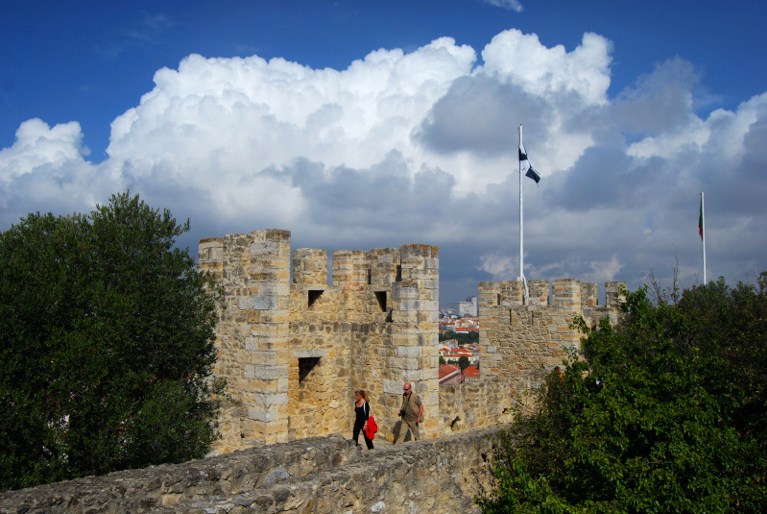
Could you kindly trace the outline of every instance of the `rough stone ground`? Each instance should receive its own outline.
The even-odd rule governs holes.
[[[353,442],[339,435],[308,439],[250,449],[221,456],[174,465],[166,465],[114,473],[100,477],[89,477],[0,494],[0,513],[169,513],[174,512],[202,514],[278,513],[282,512],[344,514],[381,513],[451,513],[480,512],[471,500],[491,484],[492,437],[495,429],[461,434],[434,440],[412,442],[394,446],[386,443],[371,451],[356,447]]]

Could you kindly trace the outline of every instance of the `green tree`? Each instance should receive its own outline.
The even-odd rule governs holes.
[[[13,488],[165,462],[179,462],[204,455],[217,434],[215,423],[218,407],[212,395],[223,392],[223,382],[208,379],[215,360],[214,329],[217,321],[213,279],[198,272],[188,251],[172,248],[177,237],[189,230],[189,224],[178,225],[168,210],[153,210],[137,197],[126,193],[112,196],[107,206],[98,206],[88,215],[31,214],[0,235],[0,400],[3,407],[0,422],[0,488]]]
[[[456,333],[453,331],[447,331],[439,334],[438,338],[440,342],[442,341],[456,339]]]
[[[460,356],[458,360],[458,365],[460,368],[462,373],[467,367],[471,366],[470,365],[470,361],[468,357],[466,356]]]
[[[462,346],[479,342],[479,332],[473,332],[456,334],[455,332],[449,331],[439,335],[439,341],[456,340],[459,346]]]
[[[761,274],[758,288],[741,284],[732,290],[722,281],[685,291],[676,306],[662,300],[655,306],[648,301],[644,290],[627,294],[619,324],[614,327],[605,319],[591,331],[579,320],[586,336],[582,341],[582,356],[571,355],[562,375],[551,373],[537,392],[537,409],[526,415],[520,413],[512,426],[501,434],[495,470],[499,485],[494,494],[478,500],[485,513],[530,513],[764,512],[767,505],[767,437],[765,433],[765,358],[767,330],[767,274]]]

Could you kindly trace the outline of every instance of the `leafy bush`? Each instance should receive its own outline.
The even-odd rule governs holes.
[[[519,414],[514,424],[501,434],[495,470],[499,485],[493,495],[478,500],[485,513],[540,513],[763,512],[767,510],[767,304],[767,273],[762,273],[757,287],[741,284],[731,290],[723,280],[684,291],[676,306],[662,300],[655,306],[648,301],[645,290],[626,294],[620,322],[614,328],[606,319],[590,329],[576,319],[586,336],[582,341],[582,355],[571,355],[561,375],[552,372],[537,393],[537,409],[529,415]]]
[[[3,407],[0,422],[0,488],[20,488],[53,481],[164,462],[179,462],[204,455],[217,434],[215,423],[217,407],[210,394],[222,392],[223,384],[208,378],[216,357],[214,346],[215,304],[211,279],[196,271],[194,260],[187,251],[172,248],[177,237],[189,229],[188,223],[178,226],[169,211],[152,210],[135,196],[123,193],[86,215],[31,214],[0,235],[0,401]]]

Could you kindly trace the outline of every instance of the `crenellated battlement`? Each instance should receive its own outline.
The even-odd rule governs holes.
[[[605,282],[605,300],[599,305],[597,284],[570,279],[529,281],[529,302],[523,302],[523,283],[516,281],[479,283],[481,379],[440,387],[437,372],[439,262],[437,246],[414,245],[369,250],[341,250],[332,252],[330,261],[324,249],[290,249],[290,231],[270,229],[200,240],[199,268],[214,275],[223,291],[216,342],[219,354],[214,374],[228,378],[230,398],[219,419],[223,436],[215,452],[247,451],[211,459],[79,479],[0,495],[0,508],[33,512],[108,510],[114,512],[241,511],[243,506],[290,510],[297,506],[319,512],[340,512],[346,509],[373,511],[403,504],[403,489],[431,492],[408,497],[408,509],[462,512],[472,510],[471,497],[491,484],[492,431],[475,431],[510,421],[513,409],[542,376],[541,372],[560,364],[567,349],[578,345],[581,337],[572,326],[573,314],[582,315],[590,326],[606,315],[615,322],[624,282]],[[410,381],[426,406],[422,434],[428,439],[456,434],[442,441],[382,449],[381,439],[391,441],[404,381]],[[380,428],[374,453],[356,448],[350,442],[355,388],[369,391],[371,408]],[[288,441],[296,442],[264,448],[252,448]],[[325,484],[319,503],[317,484]]]
[[[490,376],[520,379],[525,383],[533,384],[538,379],[533,375],[543,369],[550,369],[561,363],[568,349],[578,347],[581,335],[572,325],[574,315],[581,315],[590,327],[603,317],[608,316],[613,322],[617,321],[618,306],[622,299],[620,289],[626,285],[622,282],[605,282],[605,300],[602,305],[598,304],[598,287],[596,283],[584,283],[574,279],[560,279],[550,283],[545,280],[532,280],[528,283],[530,302],[523,304],[523,284],[519,281],[483,282],[479,283],[480,339],[481,358],[485,370]]]
[[[346,321],[356,322],[401,321],[418,321],[437,322],[437,318],[432,314],[418,318],[417,311],[438,312],[438,249],[423,245],[406,245],[398,249],[392,248],[373,249],[369,251],[351,250],[332,251],[332,282],[328,284],[327,277],[328,259],[326,250],[298,249],[293,252],[293,278],[291,287],[293,304],[293,320],[297,320],[300,315],[313,318],[339,312]],[[408,289],[414,287],[419,291],[415,304]],[[339,302],[345,306],[341,311],[337,309]]]
[[[425,245],[405,245],[398,248],[332,251],[330,264],[325,250],[303,248],[290,251],[290,231],[271,229],[202,240],[199,247],[199,269],[213,273],[224,291],[217,334],[219,357],[214,373],[227,378],[233,402],[226,406],[220,422],[224,438],[217,449],[225,451],[319,435],[351,432],[353,391],[360,388],[373,392],[383,433],[391,428],[398,409],[403,382],[410,381],[422,395],[426,410],[430,412],[433,438],[438,424],[437,364],[439,277],[438,248]],[[328,266],[333,280],[328,281]]]
[[[552,282],[545,280],[532,280],[528,282],[528,286],[530,298],[528,305],[551,305],[557,308],[569,308],[573,311],[580,311],[582,305],[585,308],[598,306],[598,285],[594,283],[582,282],[575,279],[559,279]],[[486,306],[514,306],[523,305],[523,298],[524,290],[522,281],[504,281],[500,282],[479,282],[480,303],[484,300]],[[619,288],[627,285],[623,282],[605,282],[605,300],[602,306],[609,308],[616,308],[620,300]]]
[[[439,248],[426,245],[404,245],[398,248],[328,251],[304,248],[291,250],[290,231],[271,229],[202,240],[199,247],[199,269],[212,273],[224,290],[216,343],[220,354],[213,373],[227,378],[232,401],[227,403],[220,419],[223,439],[216,448],[220,452],[328,434],[352,434],[354,389],[368,390],[370,404],[380,427],[379,438],[392,440],[404,382],[411,382],[425,407],[422,432],[427,439],[510,421],[511,408],[540,377],[540,372],[560,364],[567,351],[578,346],[581,336],[572,326],[573,314],[582,315],[590,325],[603,316],[616,320],[621,282],[605,283],[605,300],[599,305],[597,284],[570,279],[529,281],[529,300],[525,303],[521,281],[480,282],[479,294],[481,379],[455,386],[440,387],[438,378]]]

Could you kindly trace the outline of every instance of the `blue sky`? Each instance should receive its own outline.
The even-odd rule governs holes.
[[[442,301],[453,302],[475,294],[477,281],[513,279],[518,273],[516,126],[525,125],[525,145],[543,180],[525,184],[527,278],[576,278],[589,281],[622,280],[637,288],[650,270],[667,286],[677,258],[682,286],[702,280],[697,220],[700,191],[706,191],[709,276],[753,282],[765,266],[766,235],[764,208],[767,131],[767,71],[762,54],[767,42],[765,3],[668,1],[635,3],[489,0],[381,2],[358,1],[84,2],[32,2],[3,5],[0,22],[0,230],[32,211],[83,212],[128,187],[154,206],[170,208],[178,218],[191,218],[192,230],[181,242],[194,250],[198,239],[268,227],[291,229],[295,246],[362,249],[415,243],[441,246]]]

